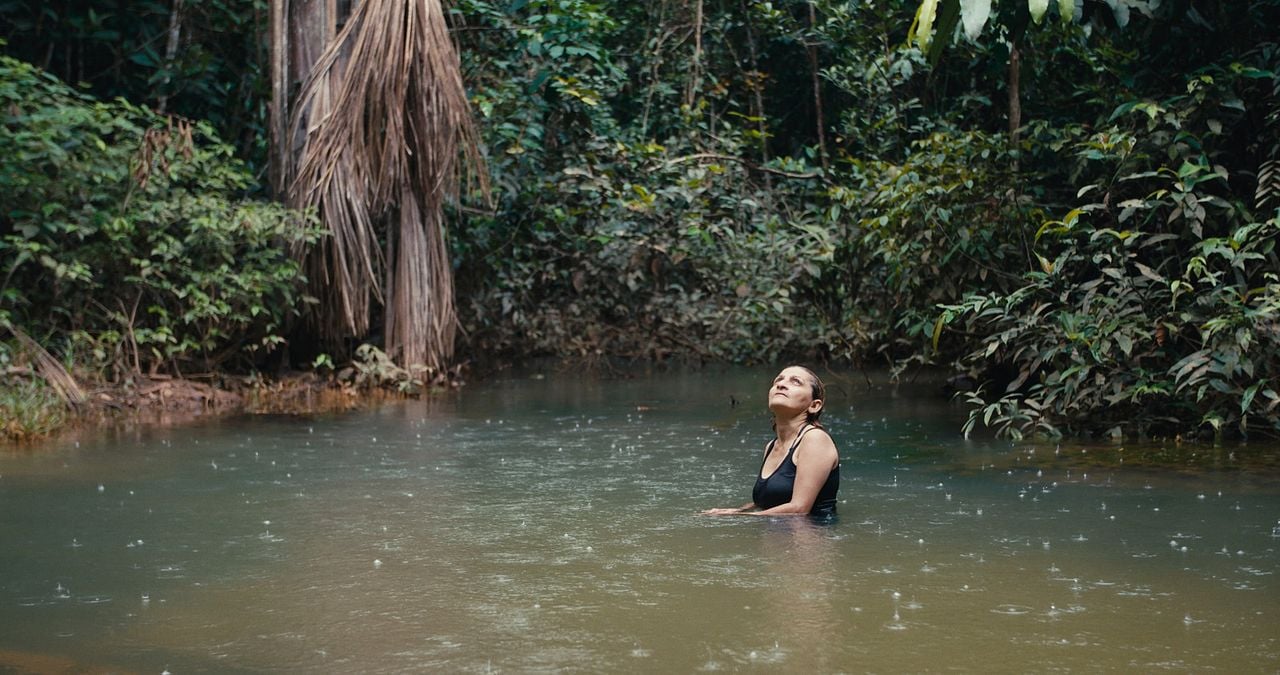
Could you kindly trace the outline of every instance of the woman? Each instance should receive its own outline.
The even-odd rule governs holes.
[[[801,366],[791,366],[784,369],[775,379],[768,393],[768,406],[773,415],[773,425],[777,436],[766,446],[763,460],[752,495],[753,501],[736,508],[715,508],[702,512],[707,515],[752,515],[775,516],[791,515],[834,516],[839,482],[839,456],[833,441],[818,421],[824,406],[824,386],[814,372]]]

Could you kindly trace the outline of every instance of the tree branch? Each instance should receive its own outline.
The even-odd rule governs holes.
[[[823,177],[822,173],[799,173],[764,167],[743,158],[715,153],[698,153],[668,160],[662,165],[664,169],[675,165],[693,161],[714,160],[735,162],[753,170],[786,177],[800,179],[810,179]]]

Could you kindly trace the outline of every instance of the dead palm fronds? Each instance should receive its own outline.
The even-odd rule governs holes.
[[[459,60],[439,0],[360,0],[343,28],[323,50],[304,83],[292,113],[288,138],[301,139],[300,151],[284,155],[288,199],[294,207],[314,207],[332,235],[321,245],[306,254],[305,267],[314,294],[321,300],[316,326],[327,341],[366,336],[376,303],[385,305],[386,351],[403,364],[440,368],[451,356],[455,321],[451,270],[444,238],[442,206],[456,191],[461,155],[471,167],[481,167],[474,126],[463,84]]]
[[[35,371],[66,404],[78,408],[85,403],[87,398],[75,380],[61,363],[31,337],[15,326],[7,325],[8,330],[12,333],[25,351],[29,353],[35,364]]]

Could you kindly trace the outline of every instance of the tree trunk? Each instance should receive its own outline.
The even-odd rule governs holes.
[[[813,2],[809,2],[808,7],[810,35],[806,39],[806,49],[810,67],[811,80],[815,110],[816,130],[820,161],[825,171],[829,169],[828,156],[825,139],[825,123],[820,83],[820,76],[814,32],[816,25],[816,12]]]
[[[448,362],[453,350],[456,316],[452,294],[453,282],[443,227],[439,213],[422,212],[418,206],[418,197],[407,187],[402,194],[400,205],[399,231],[392,249],[388,252],[390,269],[385,314],[387,354],[406,367],[425,366],[430,370]]]
[[[181,16],[183,9],[183,0],[173,0],[169,20],[165,53],[163,66],[165,70],[165,74],[160,82],[161,94],[158,98],[157,111],[162,114],[166,113],[168,96],[163,90],[168,87],[171,80],[170,73],[176,57],[180,41],[181,27]]]
[[[1010,52],[1008,76],[1008,122],[1010,145],[1015,152],[1019,149],[1020,143],[1021,114],[1020,95],[1020,52],[1018,44],[1015,42],[1010,45]],[[1016,154],[1012,165],[1015,172],[1018,170],[1019,163]]]
[[[288,106],[289,86],[288,69],[289,35],[288,28],[289,0],[273,0],[270,5],[270,67],[271,97],[269,105],[269,176],[273,194],[277,199],[284,200],[286,195],[286,178],[284,170],[290,149],[285,140],[288,127]]]
[[[330,235],[318,246],[294,253],[302,258],[312,294],[321,301],[308,319],[328,349],[342,349],[349,339],[365,340],[379,304],[382,310],[386,352],[402,366],[437,371],[449,365],[456,330],[451,269],[443,226],[444,200],[457,191],[461,153],[473,170],[483,167],[461,75],[461,67],[439,0],[360,0],[337,32],[337,0],[280,0],[282,7],[273,8],[273,56],[277,49],[284,56],[273,62],[273,95],[281,97],[272,110],[289,120],[285,126],[273,118],[276,147],[271,155],[279,164],[277,187],[293,207],[314,208]],[[296,99],[287,94],[292,81],[303,81]],[[481,169],[474,173],[486,190],[487,177]]]
[[[750,71],[745,75],[751,90],[754,107],[752,114],[756,119],[762,165],[768,164],[770,157],[768,143],[768,131],[766,115],[763,98],[765,75],[759,71],[759,61],[755,37],[751,27],[751,22],[747,20],[742,23],[746,32]],[[772,179],[770,175],[765,173],[766,190],[772,190]],[[745,16],[749,14],[749,7],[743,1],[740,5]]]
[[[694,21],[693,29],[694,47],[690,73],[686,88],[685,104],[692,109],[695,105],[697,95],[701,88],[702,41],[704,16],[703,9],[704,9],[703,0],[695,0]]]

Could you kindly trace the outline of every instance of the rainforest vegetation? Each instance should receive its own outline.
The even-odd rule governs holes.
[[[965,432],[984,425],[1003,435],[1280,436],[1280,0],[455,0],[268,0],[42,2],[0,1],[0,322],[1,416],[52,424],[83,383],[129,383],[148,377],[356,365],[412,388],[438,381],[458,363],[493,364],[537,357],[754,363],[797,359],[887,369],[904,378],[926,367],[956,373],[971,413]]]

